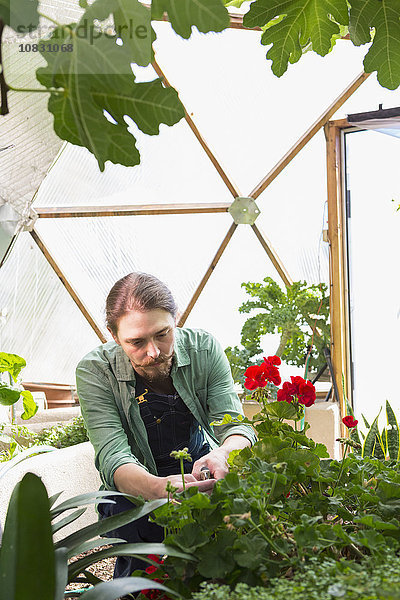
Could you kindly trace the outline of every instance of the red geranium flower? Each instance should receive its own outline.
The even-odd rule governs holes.
[[[267,384],[267,379],[264,370],[264,364],[260,365],[254,365],[247,368],[244,374],[246,378],[244,385],[246,389],[250,390],[254,390],[258,388],[264,388]]]
[[[280,385],[281,379],[278,368],[274,365],[278,365],[281,363],[281,359],[277,356],[270,356],[266,358],[264,356],[264,361],[262,365],[264,369],[265,375],[268,381],[272,382],[276,386]]]
[[[281,363],[281,358],[275,355],[274,356],[270,356],[266,358],[264,356],[264,362],[269,362],[273,364],[274,365],[280,365]]]
[[[292,402],[296,389],[294,385],[288,382],[284,382],[282,388],[278,390],[277,395],[277,400],[280,401]]]
[[[358,422],[358,420],[354,419],[354,417],[350,415],[348,416],[344,416],[346,417],[342,418],[342,422],[349,428],[353,428],[357,426]]]
[[[315,388],[311,381],[305,380],[299,376],[291,376],[291,382],[285,382],[280,390],[278,390],[277,396],[277,400],[291,402],[296,398],[300,404],[309,407],[314,404],[316,397]]]
[[[316,394],[314,385],[308,379],[307,381],[303,380],[303,382],[299,385],[298,398],[299,403],[304,405],[304,406],[308,407],[312,406],[315,402],[316,398]]]
[[[161,590],[153,589],[144,589],[140,592],[150,600],[168,600],[168,598]],[[152,560],[162,566],[163,560],[159,556],[155,555],[148,555],[148,558]],[[151,575],[153,573],[158,569],[155,565],[149,565],[145,570],[146,573]],[[153,578],[152,581],[161,583],[165,583],[165,579],[167,579],[169,575],[165,574],[163,578]]]

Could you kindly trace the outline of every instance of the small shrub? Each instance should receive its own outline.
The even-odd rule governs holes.
[[[192,594],[191,600],[282,600],[298,600],[302,597],[312,600],[332,600],[336,598],[344,598],[348,600],[400,600],[400,557],[390,553],[381,564],[377,564],[375,560],[368,558],[359,563],[342,561],[310,559],[292,579],[282,578],[271,579],[265,587],[251,587],[243,583],[238,583],[232,591],[228,585],[219,585],[215,583],[202,583],[200,591]]]
[[[77,416],[73,420],[63,424],[61,423],[45,429],[41,432],[35,435],[34,442],[36,444],[44,444],[53,446],[57,448],[64,448],[88,441],[87,433],[82,416]]]

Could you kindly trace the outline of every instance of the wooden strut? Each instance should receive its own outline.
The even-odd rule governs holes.
[[[204,276],[199,284],[185,310],[179,319],[178,323],[178,327],[182,327],[186,321],[193,307],[219,261],[224,251],[232,237],[238,225],[233,222],[229,229],[217,251],[213,259]]]
[[[341,130],[347,122],[341,121],[341,128],[334,122],[326,123],[325,128],[327,156],[327,185],[328,207],[328,231],[330,251],[329,256],[330,280],[331,343],[331,351],[334,374],[339,391],[339,401],[341,416],[346,415],[345,394],[350,398],[350,386],[349,337],[347,328],[349,309],[348,305],[347,266],[347,256],[345,240],[346,228],[343,201],[342,179],[343,175]],[[347,435],[342,424],[342,437]],[[344,376],[345,390],[342,384],[342,374]]]
[[[184,107],[185,119],[202,147],[231,193],[234,198],[240,197],[241,195],[239,190],[231,181],[207,143],[200,133],[194,122]],[[158,76],[162,79],[165,86],[172,87],[155,59],[153,60],[152,65]]]
[[[270,259],[284,283],[287,287],[291,287],[293,281],[288,273],[285,268],[282,262],[273,248],[270,242],[254,223],[251,227]]]
[[[61,282],[68,292],[79,309],[103,344],[108,341],[101,330],[76,292],[70,284],[64,274],[51,254],[36,230],[34,228],[30,233],[32,237]]]
[[[279,174],[293,159],[300,151],[330,119],[331,117],[344,103],[360,86],[371,74],[363,72],[359,75],[354,80],[334,101],[315,122],[300,138],[253,190],[249,196],[255,199],[262,193]]]
[[[65,218],[88,217],[99,217],[122,216],[145,215],[182,214],[213,213],[227,213],[231,203],[220,203],[173,204],[122,205],[110,206],[76,206],[68,207],[64,206],[60,207],[36,207],[35,210],[39,218]]]

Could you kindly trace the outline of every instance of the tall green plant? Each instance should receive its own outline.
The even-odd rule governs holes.
[[[72,582],[88,583],[95,586],[79,596],[84,600],[115,600],[126,594],[137,592],[143,589],[159,589],[179,598],[178,593],[161,584],[137,577],[122,578],[111,582],[103,582],[86,569],[92,564],[109,556],[137,556],[149,562],[148,554],[169,554],[190,561],[193,557],[174,548],[169,549],[165,544],[128,544],[117,538],[97,538],[107,532],[147,515],[165,503],[164,499],[147,502],[121,513],[92,524],[56,542],[53,541],[53,534],[74,521],[86,510],[85,505],[97,502],[113,502],[106,497],[116,492],[97,492],[81,495],[54,506],[60,494],[49,498],[45,487],[40,478],[28,472],[14,490],[9,504],[0,554],[0,600],[63,600],[66,586]],[[94,553],[69,563],[71,558],[94,548],[101,548]],[[112,548],[102,549],[102,546],[114,544]],[[137,504],[138,500],[131,498]]]
[[[228,347],[225,351],[230,362],[235,381],[241,381],[246,368],[255,362],[255,357],[263,353],[260,346],[262,335],[280,333],[279,345],[274,353],[287,363],[304,367],[308,348],[312,339],[313,347],[308,366],[311,371],[317,370],[325,364],[324,348],[329,342],[330,335],[329,316],[329,298],[326,284],[310,285],[303,281],[295,282],[284,290],[271,277],[265,277],[262,283],[246,282],[241,285],[252,299],[245,302],[239,307],[239,313],[255,313],[246,320],[242,329],[241,338],[242,349],[237,346],[233,347]]]
[[[395,414],[388,400],[386,400],[385,410],[386,418],[386,424],[380,432],[378,423],[382,408],[382,406],[378,414],[370,424],[364,415],[362,415],[363,421],[366,431],[364,434],[357,426],[349,436],[362,445],[361,453],[363,457],[375,457],[382,460],[391,460],[400,463],[400,444],[399,425]],[[347,398],[345,398],[347,413],[354,417],[354,412]]]

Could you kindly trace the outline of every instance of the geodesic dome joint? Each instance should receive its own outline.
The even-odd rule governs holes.
[[[260,214],[260,210],[257,205],[253,198],[249,197],[237,197],[231,205],[228,210],[234,220],[235,224],[246,224],[253,225]]]

